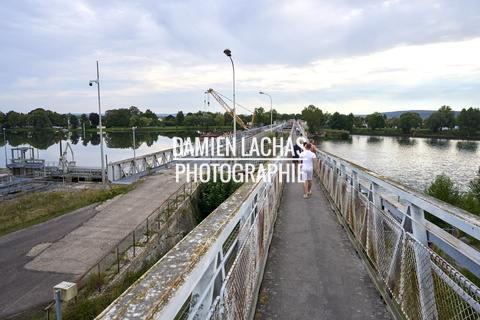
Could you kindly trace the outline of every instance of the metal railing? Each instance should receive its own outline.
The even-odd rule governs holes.
[[[323,151],[317,151],[321,168],[319,177],[338,210],[385,286],[405,319],[480,319],[480,289],[462,273],[466,270],[480,279],[480,251],[458,239],[425,218],[426,212],[451,225],[473,239],[480,240],[480,218],[474,215],[393,181]]]
[[[111,163],[108,164],[107,172],[109,181],[114,181],[142,172],[148,171],[155,168],[159,167],[164,166],[168,167],[168,164],[174,160],[174,154],[173,149],[174,148],[165,150],[124,160]]]
[[[282,191],[285,181],[282,176],[286,162],[281,160],[283,156],[272,160],[272,165],[264,180],[246,183],[212,213],[147,272],[140,281],[133,285],[105,310],[97,319],[125,319],[129,318],[156,319],[247,319],[253,314],[259,286],[261,281]]]
[[[153,211],[138,225],[115,245],[110,248],[103,257],[94,264],[83,274],[76,280],[77,284],[94,280],[98,285],[99,291],[106,286],[105,277],[112,279],[121,272],[122,268],[126,267],[131,260],[136,257],[138,251],[148,243],[154,234],[164,238],[169,236],[168,223],[170,217],[189,196],[194,193],[200,183],[192,181],[187,181],[175,191],[158,207]]]
[[[168,167],[170,163],[178,160],[175,155],[180,154],[179,149],[170,148],[168,149],[153,153],[139,156],[136,157],[114,162],[110,162],[107,167],[107,172],[109,181],[113,182],[117,180],[137,174],[149,171],[163,166]],[[245,143],[250,144],[254,136],[257,139],[266,135],[264,128],[257,128],[252,130],[252,132],[237,132],[237,138],[245,137]],[[230,141],[231,141],[234,135],[221,136]],[[225,148],[225,143],[219,146],[219,150]],[[192,160],[192,157],[185,157],[184,161]],[[239,141],[237,140],[236,142],[238,150]],[[282,126],[278,126],[274,129],[277,129]]]

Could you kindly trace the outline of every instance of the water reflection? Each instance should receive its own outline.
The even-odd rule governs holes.
[[[427,144],[434,148],[443,148],[443,149],[451,147],[450,146],[450,140],[442,139],[427,139],[425,140],[426,144]]]
[[[383,142],[383,137],[369,136],[367,140],[368,143],[374,144]]]
[[[478,153],[480,141],[458,141],[442,139],[384,137],[380,138],[356,135],[352,135],[353,143],[349,144],[340,140],[324,140],[317,143],[318,148],[373,171],[418,190],[425,190],[435,180],[436,176],[445,173],[456,183],[462,191],[467,191],[469,182],[475,175],[480,165]]]
[[[405,147],[413,147],[417,144],[417,140],[413,139],[408,138],[410,137],[398,137],[400,138],[396,138],[396,141],[400,146]]]
[[[458,141],[456,145],[456,148],[461,151],[474,152],[476,152],[478,149],[478,143],[473,141]]]
[[[96,132],[66,132],[38,131],[34,132],[20,131],[6,131],[6,145],[2,135],[2,147],[5,151],[0,152],[0,166],[5,168],[5,154],[9,160],[11,157],[10,149],[14,147],[29,146],[41,151],[39,157],[51,162],[58,161],[61,140],[63,145],[68,141],[74,151],[76,161],[78,166],[99,166],[100,135]],[[173,147],[171,138],[176,137],[196,137],[200,134],[196,131],[170,132],[146,131],[135,130],[135,149],[138,155],[151,153]],[[133,135],[132,131],[126,131],[122,132],[109,132],[104,134],[105,148],[105,153],[108,154],[109,161],[118,161],[131,157],[133,153]]]

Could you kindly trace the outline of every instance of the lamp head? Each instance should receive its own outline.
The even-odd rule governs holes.
[[[89,86],[92,86],[94,84],[92,83],[97,83],[98,85],[98,80],[90,80],[89,82]]]
[[[229,57],[231,57],[231,50],[230,49],[226,49],[222,52]]]
[[[259,92],[259,94],[266,94],[263,92]]]

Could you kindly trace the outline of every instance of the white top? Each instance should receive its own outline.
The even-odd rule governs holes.
[[[302,163],[302,171],[304,172],[308,172],[313,171],[313,159],[317,158],[316,157],[316,155],[312,152],[309,150],[304,150],[300,155],[301,160],[303,160]]]

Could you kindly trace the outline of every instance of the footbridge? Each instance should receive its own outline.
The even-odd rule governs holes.
[[[271,167],[264,180],[246,183],[162,258],[140,279],[99,315],[98,319],[267,319],[275,317],[283,319],[363,319],[367,317],[378,319],[478,319],[480,315],[480,290],[478,286],[480,275],[480,254],[477,248],[480,240],[480,218],[331,154],[318,150],[317,155],[321,167],[310,199],[303,199],[300,183],[288,182],[289,153],[271,160]],[[428,216],[445,222],[459,233],[442,229]]]

